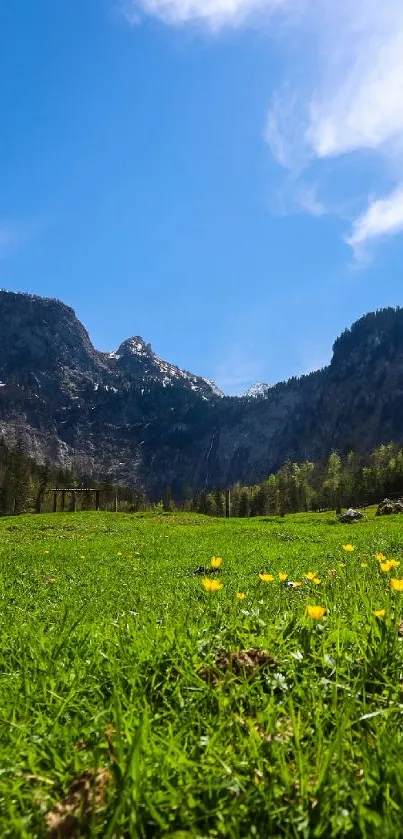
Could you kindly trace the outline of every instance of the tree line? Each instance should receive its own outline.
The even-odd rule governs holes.
[[[297,463],[289,460],[276,472],[260,483],[252,486],[243,486],[238,483],[231,487],[231,515],[242,517],[265,515],[283,515],[294,512],[330,509],[340,511],[342,507],[363,506],[377,503],[385,496],[403,494],[403,448],[393,442],[379,446],[367,456],[350,450],[342,456],[333,451],[325,462],[306,461]],[[194,495],[187,503],[188,509],[214,516],[225,516],[226,490],[220,488],[213,492]]]
[[[342,455],[333,451],[325,462],[304,461],[299,463],[289,460],[276,472],[260,483],[252,486],[242,486],[239,482],[230,488],[232,517],[245,517],[263,515],[284,515],[288,513],[332,509],[339,511],[342,507],[371,505],[378,502],[387,495],[396,496],[403,493],[403,447],[392,442],[380,446],[368,455],[350,451]],[[181,502],[174,503],[168,486],[163,497],[158,503],[150,501],[141,490],[114,485],[107,481],[98,481],[89,476],[80,476],[73,470],[62,469],[49,463],[39,464],[26,453],[21,441],[10,447],[0,438],[0,515],[17,515],[22,513],[51,512],[53,508],[53,488],[89,488],[102,490],[102,509],[114,509],[115,493],[118,489],[119,510],[131,512],[154,509],[168,511],[178,508],[214,516],[226,516],[226,487],[207,493],[193,493],[188,488]],[[84,492],[77,495],[77,510],[91,509],[94,501]]]
[[[149,508],[150,503],[141,491],[115,485],[106,481],[98,481],[89,476],[80,476],[73,470],[61,469],[49,463],[39,464],[27,454],[22,443],[18,442],[13,446],[6,445],[4,440],[0,438],[0,515],[18,515],[24,513],[52,512],[53,508],[53,488],[88,488],[102,490],[102,509],[114,509],[115,493],[117,488],[119,497],[119,510],[136,511]],[[78,493],[76,501],[77,510],[92,509],[94,501],[88,492]],[[67,504],[71,505],[71,499],[67,494]]]

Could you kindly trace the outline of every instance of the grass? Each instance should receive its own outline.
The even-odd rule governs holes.
[[[0,742],[0,835],[5,838],[53,836],[45,817],[65,797],[72,783],[86,772],[109,769],[108,784],[88,814],[79,812],[69,835],[113,837],[234,837],[369,837],[391,839],[403,836],[403,642],[397,629],[403,617],[403,595],[390,590],[390,576],[403,577],[403,521],[397,516],[377,519],[369,509],[368,519],[353,526],[336,525],[331,514],[300,514],[283,519],[217,520],[189,514],[139,515],[88,513],[49,515],[0,519]],[[252,647],[268,649],[275,662],[250,675],[228,671],[214,683],[201,680],[197,670],[210,667],[220,654]],[[206,593],[193,568],[210,564],[211,555],[223,556],[221,591]],[[291,589],[277,579],[280,571],[299,581],[306,572],[315,572],[321,581]],[[375,557],[377,551],[401,561],[401,566],[383,574]],[[325,606],[325,618],[314,622],[305,615],[307,604]],[[267,571],[276,579],[264,584],[257,574]],[[343,543],[352,543],[356,550],[346,554]],[[383,619],[373,613],[385,608]]]

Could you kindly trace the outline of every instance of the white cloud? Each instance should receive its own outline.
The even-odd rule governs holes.
[[[387,197],[375,200],[370,203],[367,209],[354,223],[352,233],[347,239],[348,244],[353,248],[357,258],[360,259],[365,256],[365,246],[372,241],[387,236],[401,232],[403,232],[403,182]]]
[[[225,26],[239,26],[252,15],[273,12],[288,4],[292,0],[128,0],[125,5],[128,12],[139,12],[156,17],[169,24],[178,25],[193,22],[204,22],[211,30],[217,30]]]
[[[341,48],[329,52],[322,65],[324,72],[322,84],[314,91],[309,110],[309,121],[306,138],[312,149],[320,157],[326,157],[364,148],[377,149],[403,137],[403,3],[392,0],[382,0],[376,14],[369,1],[367,15],[363,15],[363,4],[356,3],[356,7],[347,2],[346,7],[348,14],[338,21],[345,30]],[[340,30],[331,36],[337,41],[344,33]]]
[[[281,43],[285,68],[284,81],[274,92],[266,123],[265,138],[276,161],[291,172],[295,190],[295,200],[310,213],[320,216],[324,210],[322,203],[317,201],[315,188],[303,198],[304,188],[298,185],[299,176],[309,170],[309,182],[321,183],[322,169],[326,160],[326,174],[329,181],[329,166],[334,159],[370,151],[377,156],[377,166],[384,170],[385,178],[377,196],[373,197],[374,184],[368,168],[367,190],[361,178],[357,200],[366,191],[369,197],[346,240],[357,251],[365,242],[401,232],[401,175],[403,168],[403,0],[124,0],[128,13],[153,16],[171,25],[202,23],[215,33],[225,26],[237,27],[251,20],[268,18],[272,31],[276,32],[277,15],[273,17],[273,12],[287,12],[287,21],[294,24],[277,43]],[[382,197],[386,184],[394,180],[395,186],[390,196]],[[351,184],[346,182],[348,201],[352,203]],[[343,196],[338,194],[338,201],[343,204]]]
[[[273,154],[280,164],[298,173],[304,168],[315,167],[316,179],[321,180],[321,161],[370,151],[377,159],[377,165],[385,173],[385,180],[395,179],[395,188],[387,198],[368,195],[367,205],[353,224],[352,232],[346,239],[358,257],[362,254],[364,243],[402,232],[402,189],[399,185],[403,163],[403,0],[367,0],[361,3],[356,0],[343,0],[337,4],[329,0],[312,0],[303,27],[305,50],[309,42],[314,57],[307,82],[290,73],[285,94],[274,96],[267,123],[266,138]],[[368,194],[373,191],[372,172],[368,171]],[[346,182],[346,193],[350,194],[351,184]],[[297,107],[290,108],[290,101],[297,103]],[[364,189],[361,181],[360,196]]]

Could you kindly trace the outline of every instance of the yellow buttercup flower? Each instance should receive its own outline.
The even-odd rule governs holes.
[[[386,560],[386,556],[381,552],[377,552],[375,555],[376,560],[380,562],[382,562]]]
[[[364,562],[362,563],[361,563],[360,567],[362,568],[366,568],[368,567],[368,563]]]
[[[302,586],[302,581],[295,581],[294,584],[295,587],[299,587]]]
[[[279,580],[282,581],[286,581],[289,575],[284,572],[280,572],[279,575]]]
[[[384,609],[374,610],[374,615],[378,618],[383,618],[385,615],[386,610]]]
[[[351,544],[347,544],[342,546],[345,552],[351,552],[355,550],[355,547]]]
[[[312,581],[315,579],[316,575],[316,573],[314,572],[309,572],[303,576],[310,581]]]
[[[391,566],[390,561],[385,561],[387,562],[380,563],[380,569],[383,570],[381,571],[386,573],[389,572],[391,570]]]
[[[320,620],[326,614],[326,610],[323,606],[308,605],[306,609],[306,613],[308,617],[309,617],[313,620]]]
[[[389,563],[390,568],[394,568],[399,566],[400,564],[400,562],[395,559],[391,559],[390,558]]]
[[[312,580],[313,583],[317,585],[321,584],[321,579],[320,579],[316,577],[315,576]]]
[[[202,581],[202,584],[205,590],[210,592],[214,592],[219,590],[222,589],[223,585],[219,580],[215,579],[204,578]]]
[[[390,582],[392,590],[396,591],[397,592],[403,592],[403,579],[393,578],[392,577]]]
[[[262,582],[271,582],[274,580],[274,576],[268,573],[260,573],[259,576]]]
[[[220,557],[213,556],[211,559],[211,567],[216,569],[220,568],[223,562],[223,559]]]
[[[237,592],[236,597],[239,600],[244,600],[246,598],[246,594],[243,592]]]

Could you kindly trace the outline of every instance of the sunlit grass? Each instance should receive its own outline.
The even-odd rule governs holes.
[[[403,520],[397,516],[375,519],[371,509],[367,520],[351,526],[335,524],[331,514],[303,514],[282,518],[220,521],[191,515],[58,514],[0,520],[0,674],[1,696],[0,835],[6,837],[46,837],[46,814],[66,793],[72,781],[87,770],[110,769],[106,796],[78,835],[110,837],[325,837],[402,837],[403,775],[403,640],[398,633],[403,611]],[[225,652],[252,648],[268,650],[275,664],[243,676],[229,670],[213,685],[197,674]],[[194,574],[197,568],[211,569],[215,574]]]

